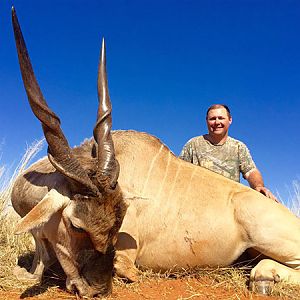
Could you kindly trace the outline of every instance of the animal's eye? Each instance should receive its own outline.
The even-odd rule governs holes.
[[[71,222],[70,221],[70,226],[72,230],[78,233],[85,233],[86,231],[82,228],[76,226]]]

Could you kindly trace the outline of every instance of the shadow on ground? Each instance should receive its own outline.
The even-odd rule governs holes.
[[[41,283],[35,284],[29,287],[20,295],[20,299],[37,296],[42,294],[46,292],[50,287],[57,287],[62,290],[66,291],[65,283],[66,277],[63,270],[58,262],[57,262],[46,270]],[[33,261],[34,252],[30,252],[20,256],[18,260],[18,265],[23,268],[29,271]]]

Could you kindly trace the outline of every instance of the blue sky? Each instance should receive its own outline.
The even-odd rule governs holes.
[[[105,36],[107,45],[107,65],[110,93],[113,106],[113,129],[132,129],[148,132],[157,136],[177,155],[188,138],[206,133],[205,114],[207,107],[214,103],[226,103],[231,107],[233,118],[230,135],[245,142],[248,146],[258,167],[262,172],[267,186],[287,198],[287,187],[300,176],[299,162],[300,100],[300,1],[249,0],[163,1],[75,1],[54,0],[48,1],[1,0],[0,5],[0,96],[1,100],[0,119],[1,164],[9,166],[19,161],[27,145],[42,137],[41,127],[30,110],[21,79],[14,42],[11,21],[11,5],[15,6],[39,84],[51,108],[60,116],[63,129],[71,145],[77,145],[86,137],[91,137],[96,115],[97,104],[96,77],[101,38]]]

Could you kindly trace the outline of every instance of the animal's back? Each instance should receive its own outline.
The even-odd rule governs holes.
[[[183,204],[183,200],[187,206],[196,199],[201,199],[201,208],[206,203],[210,205],[217,202],[218,206],[222,205],[224,196],[228,195],[227,199],[231,198],[232,193],[251,191],[251,189],[241,184],[228,179],[211,171],[184,161],[175,156],[158,138],[146,133],[134,131],[115,131],[113,136],[115,147],[116,155],[121,167],[119,181],[122,187],[126,188],[126,192],[131,191],[138,197],[156,199],[162,199],[167,202],[172,199],[171,203],[177,202]],[[212,196],[215,198],[212,202]],[[224,205],[228,205],[225,201]]]

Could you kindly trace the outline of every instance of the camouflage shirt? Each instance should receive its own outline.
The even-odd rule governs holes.
[[[191,139],[186,143],[181,152],[179,157],[184,160],[203,167],[215,172],[235,181],[240,182],[240,172],[243,176],[248,172],[256,167],[247,146],[242,142],[230,137],[227,138],[226,142],[222,145],[215,145],[211,143],[203,136],[199,136]]]

